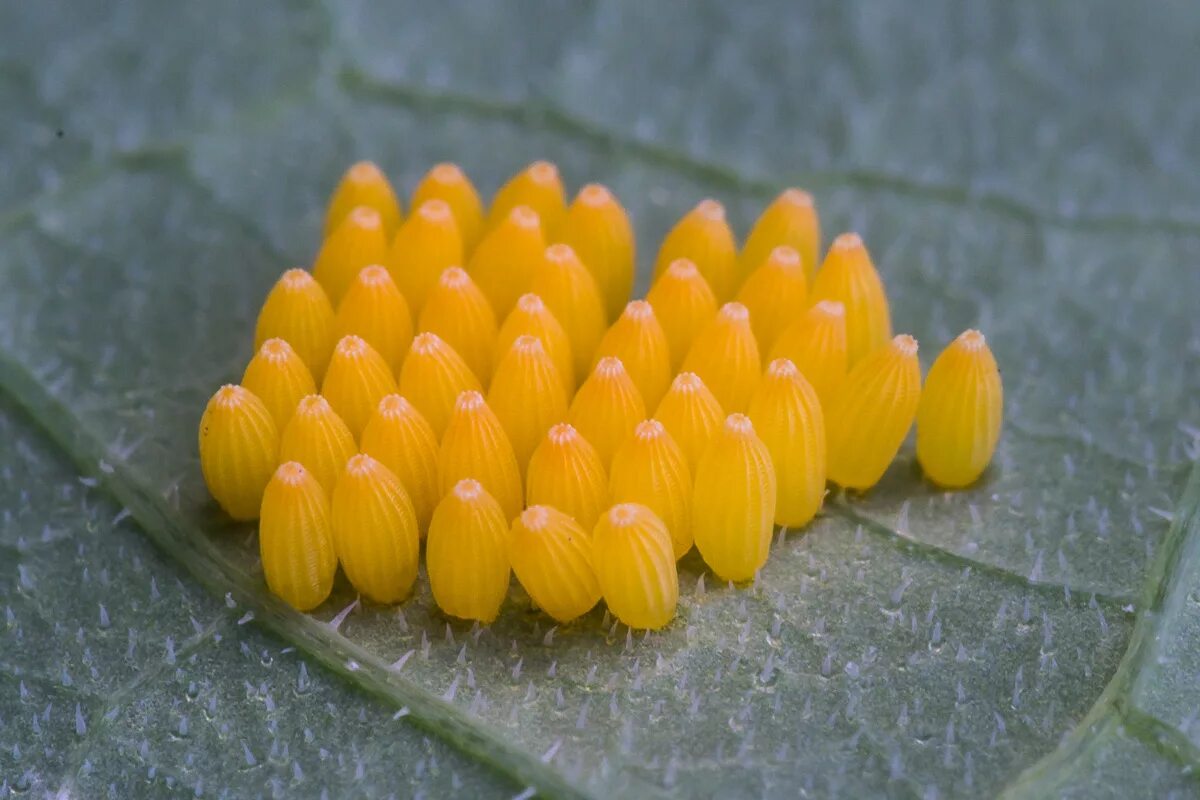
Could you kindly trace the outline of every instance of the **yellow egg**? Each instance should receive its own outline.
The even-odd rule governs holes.
[[[686,372],[678,374],[655,412],[655,419],[661,422],[685,455],[690,471],[694,473],[697,465],[713,434],[721,425],[725,416],[720,404],[698,375]]]
[[[209,491],[221,507],[236,520],[250,520],[258,517],[264,489],[276,468],[280,434],[270,412],[260,399],[244,387],[228,384],[221,387],[209,400],[200,422],[198,440],[202,472]]]
[[[439,440],[448,423],[459,395],[465,391],[481,391],[483,385],[456,351],[433,333],[421,333],[414,337],[412,345],[399,374],[398,384],[399,392],[417,408],[429,423]]]
[[[746,409],[760,378],[761,364],[760,355],[750,322],[749,312],[741,303],[731,302],[724,305],[713,320],[697,334],[683,365],[683,370],[699,375],[726,412],[741,412]]]
[[[279,456],[281,461],[299,462],[306,468],[328,494],[332,494],[333,489],[347,462],[356,452],[353,434],[324,397],[314,394],[301,399],[295,411],[281,435]]]
[[[785,358],[793,362],[815,390],[824,408],[828,408],[846,375],[848,367],[848,353],[844,306],[838,301],[823,300],[816,303],[782,332],[770,352],[770,360]]]
[[[917,355],[919,343],[910,335],[897,335],[887,346],[877,349],[852,368],[836,394],[827,412],[828,478],[845,488],[865,490],[876,484],[894,459],[910,429],[918,409],[921,392],[921,374]]]
[[[516,577],[535,604],[557,621],[566,623],[586,613],[594,607],[601,597],[601,591],[591,562],[591,536],[571,516],[549,506],[537,505],[524,510],[512,523],[509,539],[509,558]]]
[[[328,298],[318,282],[304,269],[291,269],[284,273],[271,290],[258,316],[255,333],[255,348],[260,348],[268,339],[278,338],[286,340],[305,363],[316,382],[322,379],[335,342],[334,331],[334,312]]]
[[[531,455],[552,425],[562,421],[567,414],[568,400],[556,368],[544,348],[540,339],[532,336],[520,336],[499,363],[486,400],[506,431],[514,449],[521,471],[525,470]]]
[[[542,261],[546,243],[541,222],[537,213],[527,206],[520,205],[513,208],[504,220],[486,233],[473,253],[467,267],[469,273],[488,299],[497,317],[502,318],[508,314],[517,298],[528,290],[536,267]]]
[[[998,443],[1003,413],[1003,391],[1000,371],[982,333],[976,330],[967,330],[954,340],[936,359],[926,378],[920,401],[917,419],[917,457],[925,473],[935,484],[947,488],[962,488],[975,482],[987,467]]]
[[[479,481],[504,509],[506,519],[511,519],[521,510],[523,494],[520,470],[514,450],[501,424],[478,391],[466,391],[459,396],[442,440],[438,460],[439,494],[444,497],[460,479],[473,478]]]
[[[413,404],[399,394],[392,394],[383,398],[362,433],[361,450],[383,464],[402,482],[412,502],[420,534],[424,537],[438,498],[437,462],[439,445],[433,429]]]
[[[372,208],[379,214],[387,237],[392,236],[402,221],[402,211],[396,195],[389,181],[380,168],[370,161],[361,161],[351,166],[344,174],[334,191],[329,202],[324,225],[324,235],[328,238],[354,208],[363,206]]]
[[[380,354],[393,372],[398,370],[410,346],[413,334],[413,322],[407,302],[385,267],[374,265],[365,268],[355,277],[338,307],[335,322],[335,335],[338,340],[347,335],[358,335]]]
[[[434,333],[455,350],[470,367],[481,383],[485,386],[491,379],[497,330],[496,318],[491,306],[484,294],[465,271],[458,267],[450,267],[443,272],[429,292],[418,322],[419,331]]]
[[[731,414],[715,434],[696,468],[692,517],[695,544],[704,560],[717,576],[725,580],[739,582],[751,580],[768,559],[777,495],[776,477],[768,449],[756,434],[751,420],[743,414]]]
[[[541,261],[536,265],[529,290],[539,296],[563,326],[568,336],[574,360],[574,375],[576,382],[584,379],[591,364],[594,352],[605,330],[605,309],[595,280],[569,245],[555,244],[547,248]]]
[[[566,200],[564,187],[557,167],[548,161],[536,161],[515,175],[498,190],[492,201],[487,221],[488,230],[496,228],[514,207],[525,205],[537,213],[547,234],[554,235],[566,214]]]
[[[610,190],[599,184],[588,184],[581,189],[567,210],[558,238],[573,248],[595,279],[605,302],[607,320],[615,319],[630,299],[635,275],[635,237],[627,213]]]
[[[338,341],[322,384],[321,393],[346,424],[356,440],[366,423],[383,397],[396,391],[396,385],[391,371],[382,357],[359,336],[346,336]]]
[[[717,302],[725,302],[733,298],[743,277],[738,265],[735,237],[726,219],[724,207],[714,199],[705,199],[680,219],[664,238],[655,262],[654,277],[656,281],[675,260],[683,258],[693,262],[712,290]]]
[[[800,256],[807,281],[810,286],[816,275],[820,246],[820,228],[818,215],[812,196],[801,189],[790,188],[783,191],[763,212],[755,223],[744,245],[741,255],[742,274],[748,274],[762,264],[775,247],[785,245],[794,249]]]
[[[508,545],[509,525],[499,504],[475,479],[465,479],[458,482],[438,505],[430,525],[426,555],[426,565],[434,600],[444,613],[458,618],[490,623],[497,618],[510,584]]]
[[[664,272],[656,278],[645,298],[653,308],[667,338],[670,350],[672,371],[678,370],[699,331],[706,327],[717,314],[718,306],[711,289],[694,264],[686,259],[678,259],[670,264]]]
[[[450,209],[461,237],[463,253],[468,256],[474,249],[482,233],[483,219],[483,208],[478,192],[465,173],[454,163],[438,163],[428,171],[415,188],[410,202],[411,208],[418,208],[428,200],[439,200],[446,203]]]
[[[267,407],[280,431],[286,425],[301,398],[316,391],[314,380],[304,362],[284,339],[274,338],[264,342],[246,368],[242,380],[242,385],[260,399]]]
[[[803,265],[797,251],[789,246],[781,246],[771,250],[766,260],[751,272],[738,293],[738,299],[749,311],[751,324],[761,353],[769,352],[782,330],[806,309],[807,286]]]
[[[416,517],[411,501],[399,479],[381,463],[368,455],[358,453],[349,460],[332,494],[331,519],[335,549],[343,570],[353,587],[367,599],[384,604],[399,602],[411,593],[417,574],[419,554],[419,540]]]
[[[638,424],[631,435],[617,450],[612,461],[610,490],[613,503],[639,503],[653,511],[669,533],[675,559],[681,558],[692,546],[691,514],[692,502],[692,478],[685,455],[662,423],[656,420],[646,420]]]
[[[861,238],[857,234],[845,233],[835,239],[815,280],[810,295],[811,301],[834,300],[844,304],[848,347],[848,363],[851,368],[870,352],[886,345],[892,334],[888,301],[882,281]]]
[[[775,472],[778,496],[774,520],[777,525],[797,528],[807,524],[821,508],[826,489],[826,437],[824,416],[816,392],[791,361],[778,358],[769,364],[748,411],[756,432],[769,451]]]
[[[551,427],[530,458],[526,478],[526,502],[528,506],[547,505],[559,509],[573,518],[586,530],[590,530],[601,512],[609,505],[608,477],[606,469],[594,447],[570,424],[560,423]]]
[[[608,608],[616,618],[631,628],[644,629],[661,629],[674,618],[678,599],[678,580],[671,538],[666,526],[649,507],[633,503],[620,503],[601,516],[592,534],[592,559],[597,579]]]
[[[353,280],[364,267],[386,263],[388,248],[388,235],[380,214],[373,209],[365,206],[358,206],[351,210],[324,241],[315,259],[312,276],[321,284],[334,308],[338,305]]]
[[[430,289],[446,268],[463,264],[464,255],[463,241],[450,206],[444,200],[432,199],[422,203],[400,227],[393,238],[385,258],[374,263],[385,264],[395,283],[404,295],[413,317],[419,317]]]
[[[567,419],[595,448],[605,466],[609,465],[617,448],[632,432],[637,423],[646,417],[645,406],[641,396],[620,360],[614,357],[605,357],[598,362],[595,369],[578,391],[570,407]]]
[[[300,463],[288,461],[282,464],[274,472],[263,492],[259,528],[259,546],[264,576],[271,592],[299,611],[308,611],[320,605],[331,593],[337,566],[331,523],[329,499],[314,477]]]
[[[668,341],[651,305],[647,301],[638,300],[628,303],[623,313],[604,335],[596,350],[595,361],[610,355],[620,359],[640,392],[647,407],[654,408],[668,389],[672,374]]]
[[[575,388],[574,365],[568,337],[562,326],[546,306],[540,297],[530,292],[521,296],[501,325],[497,337],[497,353],[506,353],[519,336],[530,335],[540,339],[544,348],[554,364],[568,397],[573,396]]]

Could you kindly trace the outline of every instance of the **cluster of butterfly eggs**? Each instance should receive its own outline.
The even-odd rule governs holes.
[[[819,513],[828,481],[863,491],[880,480],[916,420],[918,460],[931,481],[948,489],[970,485],[988,465],[999,436],[1003,393],[997,366],[980,332],[968,330],[946,347],[922,382],[915,339],[892,333],[886,293],[863,243],[855,233],[836,237],[818,270],[819,223],[810,195],[791,188],[760,215],[740,252],[719,202],[705,199],[678,221],[661,244],[647,298],[631,302],[636,244],[626,212],[606,187],[588,184],[568,203],[555,165],[536,162],[505,183],[486,212],[471,181],[453,164],[438,164],[418,183],[407,219],[385,175],[365,161],[348,169],[329,202],[324,239],[312,271],[289,269],[272,288],[258,317],[255,354],[239,385],[225,385],[209,401],[199,428],[200,463],[211,494],[234,519],[259,519],[261,561],[270,590],[299,610],[313,609],[330,594],[338,564],[361,595],[380,603],[398,602],[412,593],[423,536],[432,595],[445,614],[491,623],[507,595],[511,570],[539,608],[561,622],[583,615],[603,597],[614,616],[634,628],[660,628],[673,618],[678,595],[676,561],[694,546],[716,575],[731,582],[751,579],[767,560],[773,525],[800,528]]]

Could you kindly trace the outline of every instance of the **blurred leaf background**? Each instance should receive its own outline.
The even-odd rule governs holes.
[[[187,5],[125,0],[103,4],[0,2],[0,509],[0,793],[75,796],[687,796],[1196,796],[1200,746],[1200,481],[1194,467],[1200,432],[1200,104],[1194,91],[1200,12],[1188,2],[554,3],[213,2]],[[736,592],[714,584],[694,555],[683,561],[681,617],[665,632],[632,638],[598,612],[560,631],[515,598],[489,630],[446,623],[427,593],[398,609],[354,608],[346,586],[311,620],[281,608],[262,587],[252,529],[227,524],[206,497],[195,453],[195,427],[206,397],[250,358],[255,311],[278,273],[314,255],[326,196],[343,169],[359,157],[377,160],[405,193],[434,161],[458,161],[486,193],[534,158],[554,159],[573,190],[592,179],[613,187],[635,218],[643,272],[670,223],[705,195],[723,200],[739,234],[781,187],[798,184],[817,195],[827,237],[851,228],[865,236],[890,292],[897,329],[919,337],[925,364],[965,326],[986,331],[1006,376],[1007,422],[996,464],[979,487],[949,496],[922,484],[908,447],[875,492],[835,503],[809,531],[781,536],[757,586]]]

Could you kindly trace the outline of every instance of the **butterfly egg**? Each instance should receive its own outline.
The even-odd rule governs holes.
[[[567,421],[594,446],[604,465],[608,467],[617,448],[632,432],[637,423],[646,417],[645,403],[619,358],[605,356],[597,363],[596,368],[580,388],[570,406]]]
[[[313,394],[301,399],[280,436],[279,460],[301,463],[327,492],[331,494],[346,463],[356,452],[354,437],[350,430],[324,397]]]
[[[462,240],[451,207],[443,200],[433,199],[423,202],[400,227],[393,238],[385,259],[377,262],[385,264],[396,285],[404,296],[414,317],[419,317],[431,288],[446,268],[463,264],[464,253]]]
[[[718,305],[711,289],[692,261],[685,259],[677,259],[654,281],[645,299],[652,306],[668,340],[672,371],[678,371],[696,335],[716,316]]]
[[[654,277],[656,281],[676,259],[685,258],[693,262],[712,290],[718,302],[731,300],[738,288],[742,276],[738,266],[735,237],[727,221],[724,207],[716,200],[706,198],[680,219],[664,238],[655,262]]]
[[[361,451],[377,460],[394,473],[405,488],[413,505],[419,532],[424,536],[438,498],[437,464],[439,444],[433,429],[417,408],[400,394],[390,394],[382,399],[364,429],[361,439]]]
[[[665,524],[650,507],[634,503],[620,503],[601,516],[592,534],[592,560],[597,579],[608,608],[618,620],[635,629],[659,629],[667,625],[675,615],[678,598],[678,579],[671,537]]]
[[[917,419],[917,458],[929,479],[943,488],[962,488],[974,483],[986,468],[991,459],[999,439],[1003,410],[1003,389],[999,369],[982,333],[976,330],[967,330],[954,340],[936,359],[929,371],[922,390]]]
[[[328,203],[324,227],[324,236],[328,238],[355,207],[368,207],[379,213],[385,235],[390,239],[401,223],[402,217],[401,207],[393,188],[387,178],[377,165],[369,161],[361,161],[354,164],[343,174]]]
[[[725,304],[711,322],[698,333],[683,364],[683,370],[699,375],[726,412],[740,412],[746,409],[760,378],[761,363],[759,350],[750,322],[750,313],[742,303],[731,302]]]
[[[611,320],[618,316],[629,300],[633,287],[635,272],[635,237],[627,212],[609,189],[599,184],[588,184],[581,189],[568,208],[557,238],[572,247],[596,280],[606,307],[606,319]]]
[[[691,514],[692,498],[692,479],[686,456],[662,423],[656,420],[647,420],[639,423],[614,455],[610,472],[610,493],[614,503],[638,503],[652,510],[668,531],[675,560],[681,558],[692,546]]]
[[[388,255],[388,238],[380,213],[366,206],[358,206],[351,210],[324,241],[314,261],[313,276],[320,283],[334,307],[338,305],[355,277],[366,266],[385,263]]]
[[[502,319],[509,313],[518,297],[529,289],[536,266],[542,261],[546,243],[540,219],[537,213],[527,206],[520,205],[512,209],[503,221],[486,233],[473,253],[467,267],[469,273],[488,299],[497,317]]]
[[[329,501],[326,493],[308,470],[300,463],[287,461],[275,469],[262,495],[259,529],[259,547],[264,576],[271,592],[299,611],[309,611],[320,605],[330,594],[337,568]]]
[[[460,479],[473,478],[479,481],[504,509],[506,519],[512,519],[522,509],[522,480],[515,452],[499,420],[478,391],[466,391],[459,396],[440,446],[438,463],[439,495],[444,497]]]
[[[798,528],[808,523],[821,508],[826,490],[826,433],[823,412],[816,392],[792,362],[786,359],[776,359],[769,364],[750,406],[748,413],[757,434],[769,451],[776,478],[778,496],[774,520],[780,526]]]
[[[765,261],[775,247],[785,245],[794,249],[800,257],[807,284],[811,285],[816,276],[820,246],[820,227],[818,214],[812,196],[807,192],[793,187],[785,190],[772,201],[757,219],[743,247],[740,258],[742,273],[748,275]]]
[[[750,418],[742,414],[731,414],[715,434],[696,467],[692,513],[694,542],[705,562],[720,579],[738,582],[752,579],[768,558],[777,498],[777,484],[769,451],[757,435]]]
[[[233,518],[239,520],[252,520],[258,515],[264,489],[276,466],[279,447],[279,433],[271,413],[260,399],[242,386],[228,384],[221,387],[210,399],[201,418],[198,439],[202,472],[209,491],[221,507]]]
[[[437,506],[430,526],[426,551],[426,566],[434,600],[444,613],[458,618],[490,623],[496,619],[508,590],[511,573],[508,550],[509,525],[502,508],[477,480],[465,479],[458,482]]]
[[[526,502],[528,506],[547,505],[559,509],[573,518],[586,530],[590,530],[601,512],[609,505],[609,498],[607,470],[595,448],[570,424],[560,423],[551,427],[530,458],[526,478]]]
[[[514,207],[525,205],[537,213],[548,236],[556,232],[566,213],[566,199],[564,187],[557,167],[552,163],[545,161],[536,161],[511,178],[495,193],[489,213],[486,227],[490,230],[498,226]]]
[[[714,432],[720,427],[725,416],[720,404],[698,375],[687,371],[676,376],[655,412],[655,419],[661,422],[686,457],[689,469],[693,473]]]
[[[566,418],[568,399],[557,370],[538,338],[526,335],[518,338],[500,361],[487,396],[487,401],[507,433],[523,473],[533,452],[551,426]]]
[[[520,297],[501,325],[497,337],[496,353],[506,353],[519,336],[530,335],[539,339],[554,364],[568,398],[573,395],[575,388],[574,365],[568,337],[562,326],[540,297],[530,292]]]
[[[483,221],[483,207],[478,192],[466,174],[454,163],[440,163],[432,167],[418,183],[411,198],[411,208],[418,208],[426,202],[432,200],[443,201],[450,209],[460,234],[464,256],[469,255],[474,249],[482,233]]]
[[[338,558],[349,581],[359,593],[372,601],[385,604],[399,602],[411,593],[417,575],[419,555],[419,538],[416,517],[410,498],[400,480],[380,462],[368,455],[358,453],[348,461],[333,493],[331,505],[331,518],[334,544]]]
[[[411,343],[413,332],[413,323],[407,302],[385,267],[374,264],[361,270],[349,287],[338,307],[335,322],[335,335],[337,339],[350,335],[358,335],[380,354],[393,372],[398,370]]]
[[[282,430],[287,423],[301,398],[316,392],[315,383],[308,368],[286,340],[273,338],[265,341],[249,363],[242,377],[242,386],[259,398],[269,410],[278,429]]]
[[[438,439],[442,436],[453,412],[458,395],[466,391],[482,391],[482,385],[468,365],[454,349],[434,333],[420,333],[414,337],[409,353],[405,359],[399,375],[398,384],[399,392],[415,406],[429,423]]]
[[[346,424],[356,440],[383,396],[396,392],[396,383],[386,361],[361,337],[351,335],[343,337],[338,341],[321,387],[321,393]]]
[[[776,340],[768,358],[772,360],[785,358],[793,362],[816,391],[824,409],[828,409],[838,388],[844,380],[848,369],[848,351],[844,305],[840,301],[822,300],[813,305],[798,319],[786,327]]]
[[[811,301],[830,300],[841,302],[845,308],[848,354],[848,363],[851,368],[872,350],[885,346],[892,335],[888,300],[880,277],[861,238],[855,233],[844,233],[835,239],[815,280],[810,295]]]
[[[303,361],[316,382],[322,379],[336,339],[334,335],[334,310],[320,284],[304,269],[292,269],[285,272],[270,291],[257,319],[255,334],[255,348],[260,348],[268,339],[279,338],[288,342]]]
[[[606,329],[604,306],[595,280],[570,246],[565,244],[555,244],[546,248],[542,258],[535,268],[529,290],[539,296],[563,326],[569,339],[574,361],[574,379],[579,382],[586,377],[596,348]]]
[[[653,307],[647,301],[637,300],[628,303],[623,313],[604,335],[596,349],[595,361],[603,357],[612,356],[620,359],[640,392],[647,408],[655,408],[669,386],[672,376],[669,347],[665,333],[655,315]]]
[[[601,592],[591,561],[591,536],[572,517],[550,506],[536,505],[525,510],[513,521],[509,537],[509,558],[516,577],[535,604],[557,621],[566,623],[590,611],[600,599]]]
[[[751,272],[738,293],[738,300],[749,310],[751,325],[761,354],[769,352],[782,330],[806,308],[807,286],[803,264],[797,251],[789,246],[781,246],[771,250],[766,260]]]
[[[468,365],[483,385],[487,385],[491,378],[498,330],[494,312],[487,299],[465,270],[458,267],[450,267],[445,270],[430,291],[418,323],[419,331],[434,333],[454,349]]]
[[[874,351],[851,369],[826,412],[828,455],[828,478],[844,488],[866,490],[877,483],[893,460],[912,425],[920,403],[921,381],[917,341],[909,335],[898,335],[887,345]]]

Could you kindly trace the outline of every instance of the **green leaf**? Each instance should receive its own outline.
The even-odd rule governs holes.
[[[1200,791],[1200,471],[1194,465],[1200,438],[1200,212],[1192,79],[1200,17],[1191,7],[1020,3],[979,9],[954,3],[833,5],[807,13],[734,4],[457,6],[226,0],[187,7],[135,0],[83,9],[61,2],[1,7],[0,273],[0,790],[89,796],[198,795],[608,795],[1191,796]],[[837,496],[810,530],[781,533],[759,581],[749,590],[718,586],[694,554],[683,560],[680,619],[664,632],[633,636],[597,611],[578,624],[553,629],[516,589],[499,622],[483,630],[449,622],[434,609],[426,584],[401,608],[357,607],[347,585],[311,618],[285,609],[263,587],[252,527],[229,524],[209,501],[198,471],[195,428],[206,397],[242,372],[259,303],[282,269],[312,260],[326,196],[346,164],[373,157],[407,190],[433,161],[458,160],[486,192],[535,157],[556,160],[573,187],[594,179],[613,187],[635,217],[644,268],[671,222],[704,195],[722,199],[740,233],[784,184],[814,190],[828,234],[854,228],[865,236],[887,283],[897,327],[921,339],[925,364],[963,327],[983,327],[1003,368],[1009,405],[997,462],[977,488],[946,495],[923,484],[907,447],[880,486],[864,497]]]

